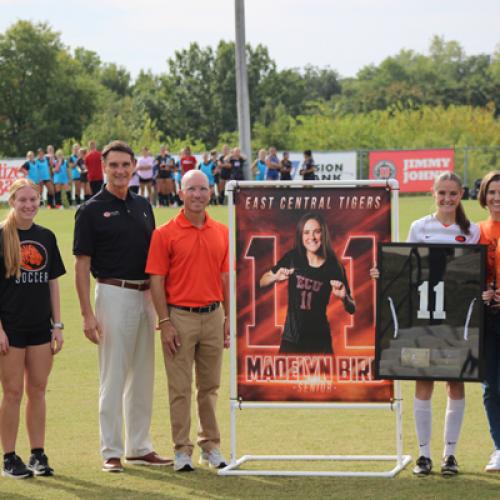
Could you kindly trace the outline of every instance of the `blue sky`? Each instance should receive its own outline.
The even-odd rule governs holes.
[[[307,64],[333,67],[343,76],[353,76],[365,65],[379,63],[386,57],[404,48],[426,53],[433,34],[443,36],[447,40],[457,40],[468,54],[491,53],[500,48],[500,0],[422,0],[415,2],[400,0],[245,0],[247,42],[266,45],[279,68],[302,67]],[[194,40],[202,46],[215,46],[220,39],[234,40],[234,0],[67,0],[63,3],[55,0],[0,0],[0,33],[18,19],[49,22],[53,29],[61,33],[62,41],[71,48],[82,46],[98,53],[103,61],[117,63],[124,66],[135,76],[142,69],[150,69],[154,72],[163,72],[167,69],[166,61],[175,51],[186,47]]]

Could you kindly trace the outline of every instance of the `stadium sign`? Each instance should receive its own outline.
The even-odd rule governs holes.
[[[25,176],[19,171],[21,166],[25,160],[21,158],[16,158],[12,159],[0,159],[0,202],[8,202],[8,192],[11,185],[17,178]]]
[[[454,170],[454,149],[432,149],[428,150],[380,151],[369,152],[370,179],[381,179],[394,178],[398,180],[401,192],[427,192],[431,190],[435,178],[444,172]]]

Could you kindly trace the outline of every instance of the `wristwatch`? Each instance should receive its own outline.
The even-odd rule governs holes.
[[[56,328],[62,330],[64,329],[64,324],[61,322],[57,322],[53,323],[53,328]]]

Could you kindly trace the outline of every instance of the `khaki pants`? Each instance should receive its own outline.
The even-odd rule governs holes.
[[[127,289],[105,284],[97,283],[95,308],[97,320],[103,331],[103,335],[99,348],[100,386],[99,409],[101,454],[104,459],[119,458],[124,455],[123,438],[123,416],[125,416],[125,427],[126,441],[125,456],[132,457],[142,456],[152,451],[152,447],[149,434],[152,412],[154,373],[154,326],[155,314],[149,291],[140,291]]]
[[[172,437],[175,449],[192,455],[193,445],[190,439],[191,396],[192,387],[193,363],[195,368],[199,425],[197,444],[206,452],[215,447],[219,447],[220,435],[216,419],[216,408],[217,394],[220,384],[223,348],[223,331],[224,313],[221,307],[209,313],[194,313],[170,307],[170,316],[173,326],[176,330],[180,339],[180,344],[174,357],[164,355],[166,369],[168,380]]]

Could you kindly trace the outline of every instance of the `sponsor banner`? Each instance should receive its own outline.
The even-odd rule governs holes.
[[[369,153],[369,157],[370,179],[379,179],[394,178],[398,180],[401,192],[430,192],[435,178],[444,172],[454,170],[454,149],[430,149],[428,150],[384,151],[373,151]]]
[[[393,394],[392,382],[374,380],[375,332],[375,283],[369,276],[369,269],[374,265],[377,242],[390,239],[390,192],[382,188],[326,188],[318,189],[245,187],[235,191],[236,221],[237,384],[239,397],[246,401],[389,401]]]
[[[353,180],[357,178],[357,152],[313,152],[313,158],[317,169],[316,173],[318,180]],[[297,180],[302,180],[300,173],[301,166],[304,160],[303,152],[290,152],[290,159],[293,165],[292,172],[292,179]],[[282,153],[279,153],[280,160],[282,157]]]
[[[481,295],[485,281],[485,267],[486,249],[485,245],[392,243],[382,243],[379,247],[378,266],[380,273],[377,290],[378,295],[376,365],[376,375],[386,379],[408,379],[482,381],[484,357],[482,351],[484,307]]]
[[[8,202],[8,191],[12,183],[18,178],[25,176],[20,172],[20,168],[24,163],[26,159],[20,158],[16,158],[12,159],[0,159],[0,202]]]

